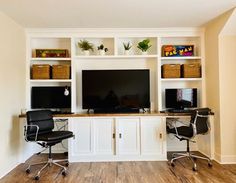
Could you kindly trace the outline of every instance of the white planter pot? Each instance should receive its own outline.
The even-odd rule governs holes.
[[[99,50],[99,55],[105,55],[105,51],[103,50]]]
[[[90,54],[89,50],[84,50],[83,52],[85,56],[89,56]]]
[[[124,53],[124,55],[130,55],[130,50],[125,50]]]
[[[142,51],[142,55],[147,55],[149,53],[146,51]]]

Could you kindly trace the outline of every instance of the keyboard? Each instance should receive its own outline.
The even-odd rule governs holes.
[[[174,113],[192,113],[193,110],[190,110],[186,109],[188,110],[180,109],[171,109],[167,110],[167,112]]]

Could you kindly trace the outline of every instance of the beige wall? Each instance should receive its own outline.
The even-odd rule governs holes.
[[[215,126],[215,151],[216,159],[220,161],[222,161],[220,157],[222,152],[221,153],[222,147],[222,137],[221,120],[222,116],[221,115],[220,96],[220,92],[219,73],[221,72],[219,66],[219,35],[221,31],[228,19],[232,13],[232,11],[229,11],[213,20],[206,25],[205,34],[205,45],[206,51],[205,49],[206,57],[206,93],[207,105],[214,110],[215,114],[215,122],[214,120]]]
[[[222,140],[221,149],[222,147],[221,153],[224,161],[235,161],[233,157],[236,157],[236,120],[235,116],[236,100],[236,61],[235,57],[236,49],[236,36],[220,36],[219,41],[219,59],[220,75],[219,73],[220,79],[220,95],[221,121],[220,119],[221,125]]]
[[[212,107],[216,113],[215,118],[215,125],[216,159],[224,163],[236,162],[236,129],[235,108],[236,100],[235,96],[236,92],[236,85],[235,81],[236,75],[236,62],[235,58],[236,46],[236,35],[227,36],[227,34],[231,34],[236,32],[232,27],[235,27],[236,15],[236,9],[233,9],[216,18],[206,25],[206,70],[207,102],[208,106]]]
[[[18,161],[19,133],[18,116],[25,103],[25,38],[24,29],[18,25],[11,19],[0,12],[0,74],[0,140],[0,178],[6,173],[12,169],[13,167],[17,165]]]

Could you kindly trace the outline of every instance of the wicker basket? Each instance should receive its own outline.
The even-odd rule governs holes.
[[[69,79],[70,77],[70,65],[53,65],[52,68],[52,78],[55,79]]]
[[[43,64],[37,65],[39,64],[33,64],[32,67],[32,79],[50,79],[50,65],[48,64]]]
[[[180,67],[183,67],[181,68],[182,72],[182,77],[187,78],[200,78],[201,76],[201,67],[200,63],[194,63],[190,64],[184,64]]]
[[[181,74],[181,68],[180,64],[163,64],[162,67],[162,78],[180,78]]]

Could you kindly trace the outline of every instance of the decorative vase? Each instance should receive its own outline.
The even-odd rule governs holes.
[[[99,55],[105,55],[105,50],[99,50]]]
[[[84,50],[83,52],[85,56],[89,56],[90,54],[89,50]]]
[[[147,55],[149,53],[146,51],[142,51],[142,55]]]
[[[124,55],[130,55],[130,50],[125,50],[124,53]]]

